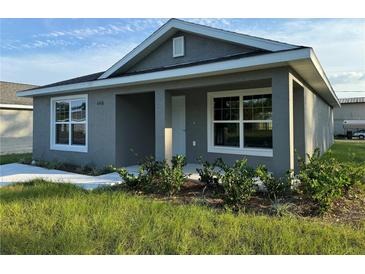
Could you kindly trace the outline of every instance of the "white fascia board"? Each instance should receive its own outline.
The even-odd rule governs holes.
[[[164,25],[140,44],[129,53],[102,74],[98,79],[105,79],[122,67],[128,62],[134,58],[144,50],[170,30],[174,28],[184,31],[227,41],[253,47],[271,51],[288,50],[298,48],[297,46],[251,36],[246,35],[213,28],[184,21],[172,19]]]
[[[17,96],[22,97],[60,93],[74,92],[84,90],[90,90],[104,88],[109,88],[119,86],[123,86],[150,83],[160,81],[166,81],[191,78],[237,72],[242,71],[248,68],[283,63],[310,58],[310,48],[304,48],[302,49],[266,54],[219,62],[193,66],[140,74],[93,81],[82,83],[65,85],[45,88],[33,89],[33,90],[17,92]]]
[[[33,108],[33,106],[32,105],[28,105],[14,104],[0,104],[0,108],[3,109],[17,109],[32,110]]]
[[[313,64],[323,80],[330,91],[332,95],[337,103],[337,106],[340,107],[341,105],[341,104],[328,79],[313,49],[311,47],[310,52],[310,58]]]

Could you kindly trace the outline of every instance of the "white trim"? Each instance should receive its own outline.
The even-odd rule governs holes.
[[[185,31],[209,37],[227,41],[239,44],[262,49],[272,51],[286,50],[298,48],[298,46],[265,39],[257,37],[227,31],[213,28],[184,21],[175,19],[171,19],[165,24],[130,52],[106,71],[98,79],[104,79],[108,77],[149,47],[161,37],[177,30]]]
[[[32,105],[28,105],[14,104],[0,104],[0,108],[3,109],[15,109],[32,110],[33,108],[33,106]]]
[[[244,148],[243,125],[244,123],[257,121],[272,122],[272,120],[251,120],[249,121],[243,120],[243,103],[242,96],[253,95],[272,94],[272,88],[257,88],[255,89],[246,89],[225,91],[213,92],[208,92],[207,97],[207,148],[208,152],[212,153],[235,154],[252,156],[273,157],[273,149],[259,148]],[[231,97],[233,96],[239,96],[239,114],[240,120],[236,121],[230,120],[226,122],[235,123],[239,123],[239,137],[240,135],[239,147],[214,146],[213,119],[213,99],[221,97]],[[214,123],[220,123],[225,121],[217,121]]]
[[[310,50],[307,48],[297,50],[265,54],[256,56],[246,57],[238,59],[205,64],[182,68],[171,69],[167,70],[113,78],[74,84],[42,88],[25,91],[17,92],[17,96],[21,97],[43,95],[57,93],[65,93],[86,90],[99,89],[109,87],[114,87],[127,86],[133,84],[144,84],[161,81],[167,81],[181,79],[185,79],[197,77],[215,75],[245,71],[251,69],[258,69],[262,66],[273,67],[286,64],[293,61],[307,59],[310,57]]]
[[[89,113],[88,104],[88,94],[81,94],[79,95],[75,95],[58,97],[54,97],[50,98],[50,149],[53,150],[88,153],[88,111]],[[70,125],[69,128],[69,145],[59,144],[55,144],[55,126],[57,123],[55,120],[55,103],[62,100],[69,101],[77,100],[78,99],[82,99],[86,100],[86,109],[85,122],[71,122],[71,106],[69,109],[70,113],[69,122],[66,122]],[[85,145],[71,145],[71,124],[85,124]],[[65,123],[60,123],[63,124]]]
[[[341,105],[341,104],[329,81],[318,59],[313,49],[311,47],[310,52],[310,59],[316,70],[320,75],[323,80],[330,91],[332,95],[337,103],[337,107],[340,107]]]
[[[179,57],[180,57],[184,56],[185,52],[184,48],[185,48],[184,36],[181,36],[173,38],[173,56],[174,58]],[[181,49],[182,51],[180,53],[176,53],[176,43],[181,43]]]

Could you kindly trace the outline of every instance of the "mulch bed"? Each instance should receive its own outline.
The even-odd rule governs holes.
[[[324,214],[323,218],[328,221],[336,223],[345,223],[353,225],[357,227],[365,226],[365,191],[359,187],[354,187],[343,197],[335,201],[330,209]]]
[[[319,213],[318,207],[314,202],[299,195],[296,195],[276,201],[276,203],[290,205],[287,209],[287,214],[298,217],[312,218],[326,221],[327,222],[349,224],[355,227],[361,226],[365,224],[365,194],[363,190],[358,189],[349,192],[349,194],[335,202],[332,208],[322,216]],[[206,184],[192,180],[188,180],[183,186],[180,192],[171,197],[160,194],[147,194],[139,193],[145,196],[155,199],[172,202],[178,204],[194,204],[207,206],[219,210],[226,210],[223,201],[219,196],[218,190],[210,189]],[[257,192],[247,203],[242,209],[243,212],[261,215],[278,215],[273,206],[274,202],[264,193]]]

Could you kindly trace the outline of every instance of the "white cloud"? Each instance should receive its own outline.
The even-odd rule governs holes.
[[[0,72],[2,80],[33,84],[42,85],[84,75],[93,73],[105,70],[115,63],[137,45],[135,44],[121,44],[116,47],[92,48],[58,54],[40,54],[9,56],[0,56],[1,69]]]
[[[365,82],[364,78],[365,66],[365,21],[346,19],[320,20],[306,20],[289,20],[282,24],[274,24],[275,27],[271,27],[265,28],[248,26],[237,29],[235,31],[285,42],[300,45],[310,46],[314,49],[332,84],[335,90],[361,90],[365,91]]]
[[[21,49],[22,55],[0,56],[1,64],[1,76],[2,80],[25,82],[37,84],[44,84],[99,71],[105,70],[119,59],[137,44],[123,41],[124,33],[135,33],[131,40],[146,38],[146,31],[151,32],[166,22],[166,19],[135,19],[126,21],[92,27],[69,30],[60,30],[39,34],[30,41],[26,43],[16,40],[2,41],[1,46],[7,49]],[[193,22],[244,33],[247,34],[286,42],[294,44],[310,46],[314,48],[333,86],[336,91],[354,91],[360,90],[365,91],[365,21],[347,19],[319,20],[287,20],[283,21],[277,20],[271,24],[257,23],[253,24],[249,23],[245,24],[236,20],[204,18],[200,19],[187,19]],[[42,53],[42,48],[53,47],[58,50],[54,53]],[[38,49],[39,54],[29,53],[24,49]],[[68,48],[69,46],[78,47],[76,51]]]
[[[81,28],[68,31],[54,31],[47,33],[43,33],[34,35],[35,38],[42,37],[68,37],[80,39],[83,39],[94,36],[108,35],[112,35],[120,33],[131,32],[131,33],[135,32],[139,32],[148,29],[152,29],[160,26],[167,20],[163,19],[133,19],[135,20],[123,22],[99,26],[85,28]]]

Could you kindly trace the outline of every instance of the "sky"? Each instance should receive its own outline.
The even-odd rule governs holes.
[[[42,85],[105,70],[116,62],[145,39],[168,19],[0,19],[0,80],[5,81]],[[365,19],[221,19],[204,19],[183,19],[193,22],[237,32],[285,42],[293,44],[313,47],[338,97],[352,97],[365,96]]]

